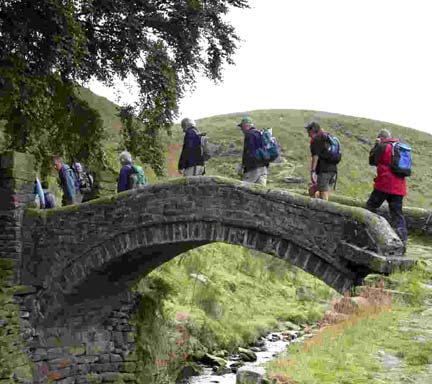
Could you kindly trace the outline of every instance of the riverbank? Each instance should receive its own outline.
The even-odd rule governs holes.
[[[367,383],[375,384],[430,383],[432,376],[432,285],[432,240],[424,237],[411,237],[407,256],[418,258],[417,266],[411,271],[396,273],[384,279],[379,298],[383,293],[387,298],[387,302],[376,302],[341,318],[325,327],[305,344],[291,347],[285,355],[269,364],[267,372],[269,377],[279,384],[302,384]],[[383,277],[370,275],[368,281],[372,284]]]
[[[432,352],[432,311],[426,309],[431,303],[432,257],[432,239],[414,236],[410,240],[407,257],[416,257],[420,260],[412,271],[400,272],[384,278],[382,287],[368,292],[369,305],[364,309],[362,299],[345,298],[354,306],[345,306],[349,313],[344,313],[341,296],[312,277],[274,258],[223,244],[216,244],[189,252],[153,272],[147,281],[158,281],[154,289],[167,295],[156,300],[161,306],[158,318],[171,319],[164,325],[159,321],[159,338],[155,336],[155,326],[145,329],[146,335],[152,328],[153,336],[145,340],[158,346],[156,351],[150,347],[146,365],[154,367],[152,377],[157,377],[157,383],[173,383],[184,366],[190,366],[207,353],[222,356],[235,353],[239,347],[249,345],[266,333],[283,329],[284,321],[300,324],[319,322],[321,329],[304,344],[295,344],[288,349],[288,355],[280,358],[269,364],[268,377],[278,384],[307,383],[348,383],[361,382],[377,384],[406,382],[394,380],[396,376],[412,378],[421,384],[423,379],[429,377]],[[372,286],[384,277],[371,274],[366,281]],[[407,333],[404,324],[411,324]],[[329,310],[333,301],[333,311]],[[214,376],[214,380],[224,380]]]
[[[327,308],[327,303],[334,297],[340,297],[335,291],[317,279],[277,258],[240,247],[231,246],[221,243],[216,243],[187,252],[158,268],[139,284],[137,288],[144,297],[143,308],[136,322],[145,325],[138,329],[138,353],[144,367],[141,378],[145,383],[172,383],[183,367],[203,358],[206,353],[220,354],[223,350],[228,354],[236,353],[239,347],[251,345],[260,337],[269,333],[286,329],[283,323],[311,324],[321,319]]]

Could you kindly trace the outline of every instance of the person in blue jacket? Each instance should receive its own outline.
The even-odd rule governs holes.
[[[258,149],[263,147],[263,142],[261,133],[256,128],[249,116],[245,116],[237,126],[241,129],[244,135],[244,145],[242,158],[242,162],[240,170],[243,180],[250,183],[254,183],[266,186],[269,162],[264,161],[256,156],[256,153]]]
[[[62,203],[63,206],[76,204],[79,203],[80,194],[78,189],[76,180],[75,175],[72,169],[68,165],[63,163],[61,157],[57,156],[53,156],[54,165],[55,169],[59,172],[60,184],[62,188],[63,192]]]
[[[122,166],[118,177],[117,186],[117,192],[120,192],[125,191],[131,189],[130,180],[130,176],[133,172],[132,163],[132,158],[130,153],[126,151],[124,151],[120,154],[119,159]]]

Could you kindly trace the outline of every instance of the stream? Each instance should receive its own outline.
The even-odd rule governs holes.
[[[254,347],[248,348],[255,352],[257,356],[257,360],[254,362],[245,362],[243,367],[250,367],[257,366],[270,361],[276,357],[279,354],[285,351],[287,347],[292,341],[285,340],[281,332],[275,332],[264,337],[260,338]],[[193,377],[177,382],[177,384],[236,384],[236,373],[231,372],[226,374],[220,375],[215,374],[212,368],[205,366],[201,375]],[[228,368],[238,363],[239,358],[238,355],[233,355],[229,357],[227,366]]]

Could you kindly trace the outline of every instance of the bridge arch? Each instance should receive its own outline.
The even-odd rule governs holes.
[[[195,177],[178,179],[168,183],[149,186],[140,190],[130,191],[108,198],[99,199],[76,207],[68,207],[49,212],[30,212],[24,220],[25,243],[23,279],[26,284],[38,286],[38,310],[41,318],[49,319],[66,317],[75,309],[86,312],[85,305],[90,303],[94,307],[98,301],[116,297],[144,274],[186,250],[213,242],[220,241],[272,254],[314,275],[341,292],[361,282],[362,278],[371,271],[387,273],[395,266],[403,264],[401,242],[384,219],[360,208],[346,207],[334,204],[220,178]]]

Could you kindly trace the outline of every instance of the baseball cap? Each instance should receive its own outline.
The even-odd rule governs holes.
[[[237,126],[240,127],[244,124],[251,124],[252,126],[252,119],[248,116],[244,116],[246,117],[243,117],[241,121]]]

